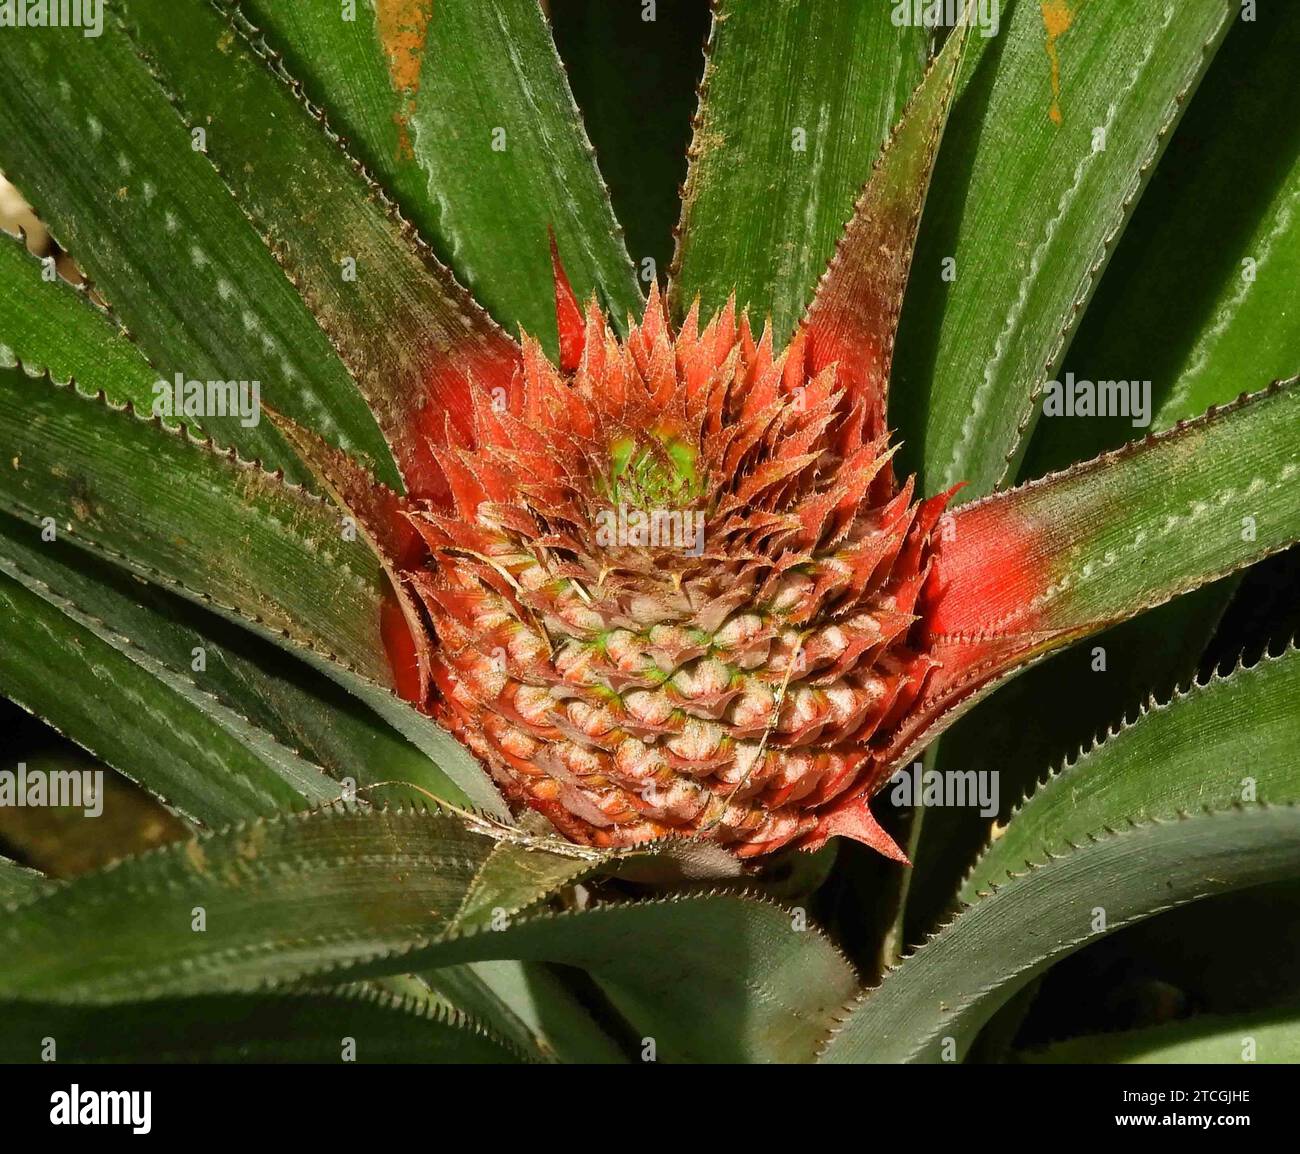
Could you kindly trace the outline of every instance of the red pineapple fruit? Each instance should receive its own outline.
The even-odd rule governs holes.
[[[856,797],[880,779],[890,733],[920,696],[934,662],[908,644],[943,497],[913,503],[910,483],[893,492],[885,437],[867,435],[865,405],[848,403],[833,366],[810,373],[802,336],[776,357],[768,329],[757,342],[730,306],[700,331],[693,311],[675,336],[653,291],[643,323],[619,343],[593,304],[581,325],[561,273],[562,357],[557,368],[525,337],[521,371],[504,406],[475,390],[474,448],[451,444],[438,454],[453,495],[450,508],[411,508],[406,515],[428,547],[428,563],[403,573],[433,623],[433,712],[485,760],[509,797],[541,811],[568,837],[601,845],[628,845],[674,831],[704,833],[745,856],[818,840],[846,827],[846,798],[864,837],[888,848]]]

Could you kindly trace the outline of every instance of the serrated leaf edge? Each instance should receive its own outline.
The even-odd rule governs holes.
[[[914,957],[920,954],[954,926],[968,913],[997,898],[1006,888],[1079,853],[1116,842],[1128,836],[1183,822],[1277,812],[1300,812],[1300,802],[1273,804],[1260,802],[1249,805],[1239,803],[1220,809],[1206,807],[1193,811],[1182,811],[1174,818],[1154,816],[1142,821],[1129,817],[1125,827],[1090,835],[1081,843],[1067,843],[1071,848],[1064,854],[1048,854],[1048,861],[1041,864],[1027,862],[1025,871],[1011,874],[1008,881],[979,894],[976,901],[962,904],[947,920],[926,933],[923,940],[908,950],[896,964],[886,965],[877,985],[862,990],[834,1015],[835,1023],[816,1051],[816,1060],[820,1061],[854,1012],[863,1005]],[[1107,934],[1156,914],[1191,903],[1198,898],[1187,898],[1150,908],[1135,917],[1108,924]],[[1008,982],[1038,963],[1034,962],[1003,976]],[[950,1014],[955,1007],[945,1006]]]

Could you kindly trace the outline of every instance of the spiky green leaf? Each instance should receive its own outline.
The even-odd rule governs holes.
[[[25,524],[0,515],[0,570],[39,601],[13,593],[28,609],[0,617],[0,685],[5,693],[192,818],[213,825],[339,797],[349,779],[371,801],[418,800],[421,791],[455,803],[466,800],[434,762],[328,678],[255,636],[156,586],[149,586],[67,544],[40,542]],[[111,702],[115,725],[102,725],[102,710]]]
[[[386,480],[397,480],[374,419],[324,335],[247,218],[117,25],[110,5],[101,36],[88,38],[76,27],[8,29],[0,42],[0,64],[7,79],[0,111],[0,168],[31,200],[60,243],[73,254],[139,342],[164,380],[258,380],[262,395],[282,410],[372,460]],[[296,460],[267,421],[244,425],[237,413],[191,417],[219,443],[295,474]]]
[[[583,912],[520,918],[504,930],[463,935],[364,964],[355,973],[373,976],[402,972],[405,968],[493,958],[529,959],[580,967],[597,979],[615,1005],[647,1042],[654,1041],[656,1060],[704,1062],[806,1062],[829,1025],[833,1011],[858,984],[850,964],[808,920],[805,908],[790,909],[742,894],[713,894],[594,908]]]
[[[904,466],[920,472],[927,493],[967,481],[967,498],[985,493],[1018,465],[1045,381],[1051,377],[1163,145],[1239,6],[1227,0],[1194,0],[1155,6],[1045,0],[1004,6],[998,36],[972,36],[918,245],[896,353],[892,416],[905,441]]]
[[[456,1006],[540,1060],[580,1064],[625,1062],[626,1057],[558,973],[544,963],[497,960],[445,967],[421,973],[422,980]]]
[[[1000,881],[987,895],[973,882],[966,892],[972,904],[858,1001],[823,1051],[830,1061],[927,1061],[962,1053],[999,1006],[1054,961],[1126,925],[1206,896],[1300,875],[1300,770],[1292,753],[1300,736],[1300,721],[1291,705],[1300,686],[1300,653],[1292,651],[1198,688],[1153,711],[1090,753],[1028,801],[976,866],[972,878]],[[1260,785],[1258,795],[1243,794],[1247,774]]]
[[[9,562],[0,562],[0,673],[0,687],[8,698],[37,714],[188,817],[206,820],[272,813],[305,801],[318,803],[339,795],[341,786],[232,711],[209,700],[185,674],[165,668],[140,651],[131,656],[133,642],[59,600],[37,595],[38,582],[21,583],[8,577]],[[120,720],[106,726],[102,710],[105,701],[112,700]]]
[[[41,261],[26,250],[20,238],[0,234],[0,366],[13,367],[17,362],[34,373],[47,371],[60,381],[75,378],[86,392],[102,392],[117,404],[129,401],[147,412],[152,404],[157,373],[111,315],[94,303],[85,287],[74,287],[56,274],[53,258]]]
[[[1132,724],[1125,724],[1052,777],[1025,802],[981,856],[961,891],[961,901],[974,904],[981,891],[1000,885],[1030,863],[1043,864],[1121,822],[1169,820],[1190,809],[1226,810],[1238,804],[1288,804],[1300,797],[1300,768],[1292,755],[1300,738],[1300,718],[1293,706],[1300,691],[1300,653],[1290,649],[1283,655],[1194,687],[1163,704],[1149,704]]]
[[[475,804],[504,813],[499,796],[470,754],[432,721],[394,696],[379,628],[380,564],[333,504],[283,482],[275,475],[80,394],[75,388],[0,369],[0,480],[0,508],[29,523],[33,548],[45,533],[83,546],[140,576],[214,609],[290,650],[353,692],[438,764]]]
[[[541,842],[447,813],[334,809],[256,822],[197,837],[79,878],[39,901],[20,908],[0,924],[6,962],[0,981],[0,997],[58,1001],[118,1001],[189,993],[249,990],[268,982],[285,982],[457,932],[490,928],[594,869],[602,855],[552,840]]]
[[[1243,124],[1290,126],[1291,62],[1300,50],[1300,6],[1264,5],[1253,20],[1236,20],[1153,175],[1074,339],[1062,367],[1083,382],[1138,379],[1150,382],[1150,425],[1141,429],[1125,416],[1052,417],[1038,422],[1020,475],[1032,478],[1201,413],[1208,405],[1229,403],[1245,382],[1264,383],[1300,373],[1300,311],[1289,303],[1300,266],[1300,151],[1275,136],[1267,148]],[[944,769],[1000,772],[1004,805],[1012,803],[1040,771],[1088,742],[1152,691],[1164,694],[1191,675],[1238,582],[1229,578],[1120,625],[1030,671],[956,725],[936,752]],[[986,824],[965,810],[929,810],[914,862],[909,904],[909,940],[917,940],[944,912],[979,848]]]
[[[385,435],[410,490],[431,484],[428,439],[448,422],[468,430],[467,379],[509,384],[518,348],[459,284],[340,143],[254,29],[236,12],[226,15],[210,3],[194,3],[180,21],[170,0],[126,0],[121,7],[123,29],[174,100],[177,112],[191,128],[204,132],[204,153],[255,225],[347,366]]]
[[[969,704],[991,685],[990,671],[1010,669],[1264,557],[1300,539],[1300,504],[1296,482],[1300,474],[1300,388],[1276,386],[1199,420],[1074,469],[961,508],[953,518],[937,555],[935,608],[928,621],[931,651],[945,662],[930,691],[935,699]]]

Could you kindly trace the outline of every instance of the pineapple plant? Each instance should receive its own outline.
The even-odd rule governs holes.
[[[1150,6],[1095,0],[956,4],[471,0],[112,0],[101,19],[1,26],[0,167],[52,237],[46,252],[0,237],[0,695],[45,724],[17,724],[0,783],[1,1052],[8,1061],[156,1059],[338,1061],[343,1038],[361,1061],[735,1061],[1222,1060],[1249,1031],[1274,1061],[1295,1056],[1300,1021],[1286,976],[1261,965],[1256,1000],[1225,1005],[1170,967],[1135,991],[1095,978],[1096,1000],[1131,995],[1140,1009],[1063,1030],[1053,977],[1119,943],[1158,964],[1170,918],[1211,938],[1253,901],[1286,913],[1300,872],[1295,700],[1300,663],[1285,634],[1288,550],[1300,534],[1297,162],[1284,107],[1300,22],[1290,10],[1219,0]],[[1272,584],[1277,613],[1248,616]]]

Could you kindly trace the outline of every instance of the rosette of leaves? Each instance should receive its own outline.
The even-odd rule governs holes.
[[[1300,660],[1282,636],[1252,664],[1194,678],[1235,575],[1300,537],[1300,327],[1291,301],[1299,259],[1297,139],[1283,113],[1300,20],[1219,0],[1151,6],[1019,0],[936,28],[898,4],[537,5],[536,0],[302,0],[119,0],[96,37],[79,28],[14,28],[1,33],[0,165],[87,279],[74,288],[14,238],[0,237],[0,690],[124,777],[105,802],[141,807],[158,848],[127,830],[101,849],[107,869],[60,868],[23,812],[3,832],[32,865],[1,865],[0,1053],[31,1061],[52,1037],[61,1060],[914,1061],[1003,1056],[1068,955],[1179,906],[1221,908],[1227,894],[1295,883],[1300,863],[1295,701]],[[1275,980],[1252,1006],[1017,1056],[1223,1058],[1245,1033],[1271,1058],[1295,1051],[1293,991]],[[1001,820],[961,807],[891,811],[889,783],[919,756],[933,775],[999,775]],[[702,546],[599,534],[626,507],[699,516]],[[697,108],[667,92],[655,131],[631,61],[670,90],[708,24]],[[1132,401],[1120,420],[1056,416],[1061,379]]]

